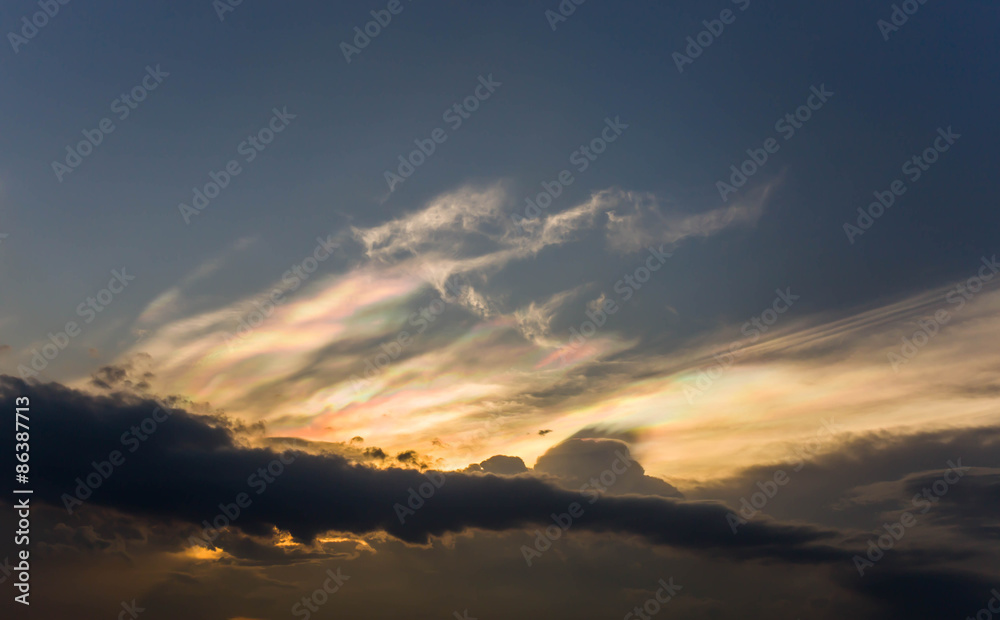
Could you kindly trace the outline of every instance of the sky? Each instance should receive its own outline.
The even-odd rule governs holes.
[[[408,0],[285,4],[227,0],[135,4],[12,0],[1,5],[0,125],[0,397],[6,410],[31,402],[32,606],[15,601],[14,574],[2,564],[3,604],[16,617],[120,617],[260,620],[291,617],[628,618],[973,617],[1000,596],[998,531],[1000,263],[997,259],[998,21],[995,3],[766,1],[425,3]],[[8,494],[0,521],[16,530],[16,495]]]

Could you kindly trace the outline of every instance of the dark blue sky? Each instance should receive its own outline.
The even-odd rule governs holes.
[[[5,314],[18,326],[7,340],[23,346],[67,320],[80,300],[97,290],[110,269],[126,266],[137,275],[136,285],[111,311],[127,324],[156,296],[244,237],[258,240],[212,290],[221,299],[254,292],[281,275],[318,233],[373,226],[418,209],[435,195],[469,184],[508,183],[512,211],[568,166],[571,152],[598,135],[606,117],[619,117],[631,127],[549,209],[563,210],[608,187],[650,193],[678,213],[703,213],[724,206],[714,184],[775,133],[774,122],[807,101],[811,86],[825,85],[836,94],[768,162],[733,199],[780,179],[756,225],[688,244],[656,294],[666,302],[692,323],[742,317],[769,299],[774,286],[797,285],[813,310],[850,307],[943,283],[995,248],[998,63],[995,7],[984,1],[963,3],[959,9],[928,2],[885,42],[876,24],[892,7],[864,2],[820,3],[777,2],[703,3],[586,2],[553,31],[545,17],[546,3],[404,3],[402,12],[349,64],[340,49],[381,5],[244,2],[220,21],[210,2],[69,3],[1,66],[0,148],[2,263]],[[949,126],[963,137],[873,228],[851,246],[841,227],[900,175],[900,164],[932,143],[938,127]],[[268,121],[275,106],[298,116],[191,225],[185,225],[177,207],[236,155],[238,144]],[[490,75],[503,85],[389,198],[383,174],[442,122],[442,112],[474,91],[478,77]],[[551,280],[524,286],[523,302],[538,290],[591,282],[614,282],[623,268],[619,259],[591,243],[553,255],[532,276]],[[51,164],[111,112],[112,100],[139,84],[150,65],[170,74],[77,168],[58,183]],[[671,56],[728,7],[736,20],[681,74]],[[34,3],[18,1],[0,7],[0,24],[19,31],[22,17],[38,10]]]

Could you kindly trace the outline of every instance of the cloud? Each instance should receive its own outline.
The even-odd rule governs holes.
[[[364,467],[336,454],[293,453],[294,460],[258,495],[248,485],[247,477],[279,456],[276,451],[255,447],[251,429],[169,406],[170,415],[132,453],[122,447],[121,432],[142,426],[158,404],[129,394],[90,395],[55,384],[34,384],[0,376],[0,400],[28,395],[34,408],[45,409],[34,430],[60,458],[40,458],[33,471],[38,515],[48,520],[61,510],[63,493],[68,493],[115,449],[123,451],[125,462],[111,472],[75,514],[88,520],[104,514],[121,515],[101,529],[67,529],[47,540],[66,549],[85,548],[102,553],[122,553],[124,540],[148,537],[147,526],[169,541],[165,524],[174,524],[174,542],[246,491],[253,502],[216,541],[217,560],[252,566],[280,566],[316,560],[320,547],[299,546],[275,550],[276,528],[304,541],[315,541],[329,531],[366,536],[388,535],[404,542],[425,544],[463,532],[509,532],[542,528],[575,502],[585,509],[567,538],[606,546],[609,538],[587,538],[588,534],[614,535],[617,542],[633,537],[690,554],[692,559],[768,562],[772,572],[784,565],[817,566],[843,589],[866,597],[884,617],[905,609],[909,617],[930,619],[961,606],[978,609],[987,574],[950,568],[960,562],[986,570],[997,561],[995,540],[990,545],[971,537],[992,530],[971,528],[993,521],[997,509],[996,474],[973,476],[974,483],[943,498],[924,535],[916,531],[863,578],[858,577],[851,560],[868,535],[863,528],[837,528],[807,523],[800,517],[781,520],[758,515],[733,535],[726,518],[734,513],[720,502],[659,496],[666,488],[644,474],[638,462],[592,504],[591,495],[569,489],[612,459],[632,459],[623,441],[604,437],[575,437],[552,448],[537,462],[534,474],[561,481],[558,486],[520,470],[518,458],[489,458],[480,467],[506,474],[445,472],[443,485],[402,525],[392,507],[428,479],[414,469]],[[852,451],[829,451],[799,473],[806,477],[785,488],[791,494],[810,490],[818,475],[829,483],[814,485],[834,498],[879,479],[901,480],[904,484],[883,486],[885,504],[931,479],[912,475],[945,454],[970,454],[984,465],[996,463],[998,428],[979,433],[959,432],[888,438],[867,438]],[[946,546],[936,539],[942,531],[952,532]],[[870,501],[855,505],[853,511],[879,505]],[[126,525],[124,516],[149,525]],[[877,526],[883,514],[868,514]],[[817,504],[800,496],[795,504]],[[829,485],[843,476],[839,491]],[[766,508],[778,507],[779,495]]]
[[[501,455],[497,455],[483,461],[474,467],[470,466],[469,471],[481,471],[487,473],[499,475],[518,475],[529,471],[522,459],[520,457],[516,457]]]
[[[683,494],[676,488],[663,480],[646,475],[644,468],[633,460],[628,446],[625,442],[612,439],[570,438],[550,449],[537,460],[533,470],[556,477],[568,488],[579,488],[584,485],[607,484],[601,481],[601,477],[619,457],[631,464],[624,472],[614,476],[614,485],[607,485],[607,493],[614,495],[634,494],[676,498],[683,498]]]
[[[368,258],[381,263],[404,264],[445,294],[447,281],[453,276],[489,276],[512,262],[534,257],[547,248],[565,245],[580,239],[582,233],[605,226],[609,245],[617,251],[635,251],[651,243],[675,245],[688,238],[712,236],[732,226],[754,223],[761,213],[771,186],[758,190],[744,203],[695,215],[663,214],[655,196],[613,188],[593,192],[587,200],[561,211],[541,214],[536,218],[519,220],[519,227],[510,216],[510,205],[514,202],[501,183],[483,188],[467,187],[435,197],[420,210],[370,228],[352,228],[355,238],[361,243]]]
[[[540,344],[544,346],[559,347],[562,343],[550,338],[551,325],[557,313],[568,301],[576,296],[587,287],[585,285],[554,294],[546,300],[541,302],[532,302],[514,312],[517,329],[526,340]]]
[[[149,381],[156,376],[149,369],[151,356],[139,352],[126,361],[119,364],[106,365],[100,368],[92,376],[90,384],[94,387],[106,390],[132,388],[142,391],[150,387]]]
[[[654,195],[634,192],[626,192],[615,195],[615,203],[607,208],[607,236],[609,245],[612,250],[622,253],[641,251],[652,245],[662,245],[673,246],[688,238],[709,237],[730,228],[755,224],[763,213],[764,207],[776,186],[775,182],[748,193],[745,199],[738,203],[705,212],[690,214],[664,208]]]
[[[838,441],[831,441],[809,458],[776,459],[773,463],[756,465],[728,478],[690,489],[687,495],[697,498],[722,499],[732,505],[738,505],[740,497],[754,492],[758,481],[772,479],[775,471],[785,470],[796,482],[768,503],[767,513],[780,519],[824,522],[866,530],[880,526],[879,512],[888,512],[911,506],[913,496],[940,478],[949,461],[973,467],[973,471],[947,492],[935,506],[932,517],[941,518],[948,514],[967,517],[962,523],[972,524],[1000,511],[1000,497],[995,493],[996,471],[1000,466],[1000,426],[994,426],[901,433],[877,432],[849,435]]]
[[[345,242],[343,251],[364,262],[346,262],[342,271],[315,277],[297,291],[284,290],[284,298],[259,321],[255,295],[221,303],[211,295],[224,257],[207,264],[166,294],[170,303],[153,302],[142,314],[143,338],[110,366],[120,367],[139,351],[153,357],[151,388],[183,393],[198,400],[209,401],[249,420],[264,419],[283,434],[310,440],[333,440],[332,429],[371,437],[390,455],[415,447],[456,467],[494,453],[476,438],[482,416],[504,403],[509,415],[509,425],[490,441],[511,437],[531,445],[511,447],[527,458],[534,458],[548,447],[533,430],[547,427],[565,438],[579,428],[556,427],[546,417],[561,414],[560,404],[573,396],[577,369],[586,372],[592,363],[635,345],[636,341],[619,336],[620,323],[603,331],[573,353],[569,364],[553,363],[557,349],[564,345],[568,318],[576,320],[583,306],[569,303],[595,286],[591,273],[555,274],[557,289],[542,281],[529,292],[504,280],[522,277],[521,270],[533,271],[540,252],[575,251],[616,231],[609,218],[655,202],[653,197],[612,189],[599,191],[559,212],[545,213],[518,232],[509,216],[514,202],[503,184],[481,187],[465,187],[433,198],[415,211],[374,226],[350,228],[357,245]],[[668,235],[673,242],[722,230],[719,224],[678,229]],[[442,423],[450,431],[441,437],[448,445],[477,450],[477,454],[457,454],[430,443]],[[442,298],[447,302],[441,316],[427,314]],[[390,428],[378,421],[388,414],[403,422]],[[594,389],[576,396],[577,400],[598,397]],[[531,427],[534,443],[519,431]],[[204,294],[190,300],[195,286]],[[108,376],[97,379],[111,387]],[[247,247],[243,243],[225,255]]]
[[[129,428],[139,428],[159,406],[154,402],[123,394],[95,397],[54,384],[31,384],[6,376],[0,377],[0,397],[29,396],[33,405],[49,412],[35,430],[60,452],[60,459],[41,459],[32,478],[38,500],[58,506],[92,470],[92,463],[108,460],[113,449],[125,452],[125,460],[93,493],[87,502],[152,519],[171,519],[197,523],[217,515],[220,503],[231,502],[241,491],[251,494],[254,510],[246,510],[234,524],[249,535],[268,535],[276,527],[301,540],[312,540],[326,531],[365,533],[383,531],[408,542],[425,543],[432,537],[474,529],[499,531],[549,524],[551,514],[565,512],[573,502],[586,506],[586,516],[578,521],[580,530],[642,536],[650,542],[744,559],[769,558],[792,562],[819,563],[846,558],[846,552],[831,545],[837,533],[807,526],[766,523],[750,524],[733,538],[723,505],[703,502],[690,503],[655,497],[606,497],[592,504],[588,495],[560,489],[538,479],[448,473],[430,501],[402,524],[392,507],[427,480],[419,471],[392,468],[378,469],[352,464],[340,456],[296,453],[292,462],[256,496],[247,479],[279,456],[271,450],[243,446],[231,430],[213,423],[212,419],[173,409],[133,452],[125,450],[119,436]]]
[[[256,238],[241,238],[231,245],[219,256],[209,260],[197,267],[194,271],[182,278],[179,283],[163,292],[148,304],[136,321],[137,325],[153,325],[168,319],[178,317],[185,311],[191,311],[191,299],[189,294],[194,287],[208,279],[226,265],[233,256],[254,245]],[[139,329],[136,335],[141,335],[143,330]]]
[[[614,423],[619,429],[638,429],[631,448],[651,473],[671,478],[714,479],[763,460],[813,431],[821,418],[835,417],[854,431],[914,425],[983,425],[999,419],[988,403],[1000,390],[990,370],[1000,362],[995,336],[1000,294],[986,287],[896,374],[885,357],[918,329],[917,321],[948,305],[946,287],[904,300],[842,312],[812,313],[808,295],[755,343],[741,332],[742,315],[723,322],[715,317],[651,313],[654,304],[675,300],[655,298],[661,291],[672,296],[672,272],[646,289],[568,357],[556,352],[583,319],[587,301],[616,298],[609,285],[624,272],[612,258],[597,253],[592,264],[580,254],[601,246],[609,212],[629,218],[628,230],[641,229],[646,218],[673,212],[651,198],[610,190],[568,208],[574,225],[559,227],[545,213],[532,224],[538,230],[517,235],[507,229],[506,193],[501,189],[431,201],[413,214],[397,218],[373,235],[362,235],[374,258],[293,294],[265,322],[229,347],[244,304],[233,303],[173,321],[154,330],[131,352],[144,351],[154,356],[152,387],[212,402],[247,420],[265,420],[282,435],[326,442],[361,434],[390,455],[416,448],[438,467],[458,468],[498,453],[520,456],[530,463],[552,446],[537,430],[546,429],[562,440],[583,427]],[[472,269],[450,277],[473,283],[431,323],[418,316],[439,298],[435,289],[458,264]],[[743,345],[736,359],[693,404],[683,391],[717,363],[734,341]],[[572,251],[546,246],[543,261],[520,260],[551,224],[550,238],[582,239]],[[495,417],[504,424],[486,433],[483,427]],[[405,331],[409,344],[397,350],[397,340]]]

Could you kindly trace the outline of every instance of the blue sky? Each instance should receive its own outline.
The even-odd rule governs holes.
[[[632,128],[559,201],[563,205],[611,185],[652,193],[688,211],[704,211],[720,205],[713,185],[744,152],[773,134],[774,121],[803,103],[812,85],[826,84],[837,95],[750,183],[761,184],[785,172],[782,191],[765,215],[766,231],[691,250],[693,267],[679,283],[681,300],[699,283],[727,277],[727,293],[708,294],[696,311],[722,315],[744,311],[739,300],[753,296],[760,273],[768,273],[774,285],[801,281],[821,307],[852,304],[950,277],[968,256],[987,251],[996,193],[988,179],[995,132],[996,58],[988,3],[971,3],[960,13],[925,6],[886,43],[874,23],[888,12],[881,5],[813,5],[789,9],[754,1],[712,45],[681,75],[667,58],[727,6],[586,3],[552,32],[539,4],[509,3],[495,8],[411,3],[349,64],[338,49],[374,9],[360,2],[334,7],[312,3],[273,9],[245,2],[220,21],[207,1],[120,7],[70,4],[4,64],[3,166],[6,285],[23,287],[24,294],[5,300],[27,334],[45,331],[94,288],[108,269],[127,265],[142,278],[115,312],[126,318],[162,289],[240,238],[258,237],[260,244],[242,258],[247,267],[222,286],[233,294],[253,288],[299,254],[316,232],[380,221],[414,209],[437,193],[471,182],[509,181],[514,195],[527,195],[567,166],[569,154],[596,134],[606,116],[621,116]],[[841,225],[873,192],[897,176],[897,166],[949,124],[964,135],[960,147],[940,162],[900,208],[855,246],[843,244]],[[237,145],[266,121],[275,105],[298,113],[297,121],[192,226],[184,226],[176,206],[232,156]],[[478,76],[490,74],[504,86],[387,201],[383,171],[440,123],[442,110],[471,92]],[[110,101],[139,82],[147,65],[161,65],[171,76],[61,185],[50,163],[109,112]],[[8,3],[0,17],[8,25],[33,11],[31,3]],[[963,250],[942,255],[961,231]]]
[[[351,349],[363,360],[377,353],[378,334],[391,341],[403,321],[445,283],[462,282],[474,291],[430,348],[440,352],[480,333],[481,319],[511,321],[514,341],[559,346],[643,259],[648,247],[670,248],[671,261],[601,333],[614,343],[581,372],[603,374],[620,359],[683,367],[689,353],[728,335],[790,287],[799,297],[794,314],[813,325],[888,306],[954,283],[993,251],[997,190],[991,179],[996,155],[996,52],[989,4],[972,3],[962,12],[926,5],[885,38],[877,21],[891,19],[892,5],[793,5],[739,1],[710,6],[584,3],[563,21],[550,21],[541,5],[401,4],[402,10],[349,62],[342,50],[383,6],[310,4],[274,7],[246,2],[221,15],[207,2],[117,7],[69,3],[4,63],[2,179],[3,285],[15,294],[3,297],[4,363],[17,370],[67,322],[87,318],[78,307],[106,285],[113,268],[136,277],[45,370],[45,378],[80,381],[97,367],[157,348],[178,349],[177,330],[236,329],[244,305],[273,289],[284,273],[311,253],[318,237],[336,239],[339,249],[302,288],[315,296],[367,274],[399,294],[347,312],[365,328],[315,349],[304,367],[335,384],[351,374],[328,376],[314,368]],[[548,232],[511,235],[511,219],[566,169],[573,177],[536,222]],[[861,236],[845,234],[845,226],[899,178],[908,191]],[[53,164],[108,117],[116,128],[71,172],[54,173]],[[901,166],[949,129],[961,137],[916,181],[906,179]],[[445,138],[414,172],[390,191],[385,175],[438,129]],[[723,199],[717,185],[772,139],[777,148],[743,186]],[[232,160],[241,172],[196,216],[181,211]],[[277,109],[287,116],[273,140],[248,162],[247,139],[269,124]],[[580,148],[601,136],[610,120],[621,134],[581,170]],[[120,96],[139,86],[150,72],[158,75],[155,88],[123,118]],[[708,27],[724,29],[690,64],[675,62]],[[456,127],[447,110],[483,88],[496,83]],[[38,8],[10,3],[0,17],[13,28]],[[211,399],[213,394],[173,378],[157,387]],[[449,196],[478,196],[474,206],[449,203]],[[785,115],[810,115],[791,133]],[[400,285],[403,271],[423,284]],[[515,365],[503,355],[496,372]],[[242,373],[224,364],[214,374]]]

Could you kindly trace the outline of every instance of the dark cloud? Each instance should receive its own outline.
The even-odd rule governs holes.
[[[479,465],[483,472],[501,475],[515,475],[525,473],[529,471],[522,459],[519,457],[501,455],[497,455],[482,461]]]
[[[636,442],[636,434],[630,430],[615,429],[604,427],[590,426],[577,431],[569,439],[611,439],[630,444]]]
[[[661,479],[646,475],[643,467],[632,458],[627,444],[616,439],[571,438],[550,449],[537,460],[534,471],[556,477],[565,487],[577,489],[586,485],[590,488],[606,488],[605,492],[611,495],[637,494],[665,497],[682,498],[683,494],[678,489]],[[625,470],[621,473],[612,472],[613,466]],[[614,479],[614,484],[607,484],[608,479]],[[623,463],[616,466],[617,461]]]
[[[329,454],[341,456],[352,462],[363,463],[381,463],[390,457],[382,449],[376,446],[363,447],[363,441],[357,441],[360,437],[355,437],[347,442],[337,442],[308,440],[296,437],[261,437],[256,438],[255,444],[280,452],[288,450],[307,452],[311,454],[325,455]],[[263,423],[257,423],[248,428],[256,432],[259,424],[262,429]]]
[[[864,595],[881,607],[880,617],[936,618],[974,614],[983,604],[990,587],[997,587],[995,575],[1000,574],[1000,531],[995,520],[1000,508],[1000,426],[894,435],[882,432],[848,436],[824,445],[808,458],[779,459],[772,464],[752,467],[730,478],[705,487],[686,488],[689,497],[721,499],[735,508],[781,470],[790,481],[764,506],[758,519],[766,514],[786,522],[806,521],[855,532],[847,538],[847,544],[866,547],[868,541],[886,533],[884,523],[897,523],[904,512],[915,514],[917,522],[874,567],[867,568],[863,577],[855,571],[839,575],[837,582]],[[943,479],[950,463],[959,463],[972,468],[929,506],[921,493]]]
[[[965,429],[951,429],[902,435],[881,432],[839,437],[818,445],[817,451],[799,450],[810,446],[792,446],[784,453],[775,455],[774,463],[751,467],[727,479],[704,486],[691,485],[683,487],[690,498],[721,500],[738,507],[741,499],[759,490],[757,484],[772,479],[777,471],[784,471],[791,481],[768,503],[764,511],[777,519],[822,522],[834,527],[868,529],[881,526],[879,511],[891,511],[911,505],[913,495],[942,475],[950,461],[977,468],[1000,468],[1000,426]],[[977,476],[964,478],[950,490],[935,507],[934,513],[956,510],[977,510],[976,514],[966,514],[971,520],[984,520],[991,514],[997,514],[995,490],[991,492],[985,478],[986,471]]]
[[[104,389],[111,389],[118,386],[124,382],[127,376],[127,371],[123,368],[109,365],[102,367],[92,376],[91,385]]]
[[[93,387],[108,390],[131,388],[141,391],[147,390],[149,386],[148,380],[156,377],[153,373],[145,369],[151,358],[150,354],[138,353],[125,362],[118,364],[105,365],[92,375],[90,383]]]
[[[903,568],[895,571],[874,572],[859,580],[851,579],[850,585],[877,603],[883,610],[883,617],[928,619],[955,618],[976,613],[990,597],[990,587],[996,587],[996,580],[990,580],[966,571],[916,571]]]
[[[486,470],[522,471],[514,457],[491,458],[480,465],[483,473],[440,473],[441,485],[401,524],[394,506],[407,503],[411,491],[429,483],[427,475],[415,469],[368,467],[339,454],[288,453],[289,462],[258,494],[248,480],[282,455],[274,450],[251,446],[252,431],[217,414],[199,416],[166,403],[170,415],[153,426],[149,420],[164,413],[154,401],[131,394],[89,395],[54,384],[28,384],[12,377],[1,377],[0,400],[30,396],[33,415],[33,483],[42,513],[63,518],[47,545],[126,556],[127,538],[147,537],[146,530],[174,529],[175,546],[246,492],[252,502],[212,544],[223,547],[233,562],[250,566],[275,566],[318,559],[324,552],[308,546],[289,552],[273,548],[275,527],[306,543],[326,532],[362,534],[384,532],[407,543],[426,543],[444,535],[477,530],[498,533],[540,529],[552,524],[551,515],[565,513],[574,502],[584,508],[567,539],[604,534],[619,540],[635,539],[708,558],[821,567],[837,585],[868,599],[890,616],[932,618],[965,605],[975,612],[988,580],[972,571],[951,568],[984,558],[976,549],[923,544],[927,537],[916,533],[860,578],[852,560],[870,534],[757,516],[733,534],[727,518],[734,513],[721,502],[677,500],[675,487],[645,474],[621,440],[603,438],[569,439],[540,456],[533,475],[498,476]],[[970,435],[955,434],[950,442],[924,437],[871,439],[853,455],[817,455],[817,464],[835,458],[872,460],[854,468],[875,467],[881,476],[904,482],[884,488],[889,499],[933,478],[926,467],[919,476],[905,473],[923,449],[930,460],[976,446]],[[996,515],[997,481],[991,472],[982,471],[944,498],[927,528],[953,527],[966,532]],[[65,496],[117,450],[126,458],[71,517],[61,508]],[[108,509],[146,524],[137,528],[110,521],[99,528],[87,524],[87,519]],[[585,477],[618,471],[601,495],[573,487]],[[846,487],[826,500],[850,496],[849,491],[871,481],[845,466]],[[828,469],[814,463],[801,470],[817,477]],[[979,446],[992,445],[994,434],[979,432]],[[868,499],[850,509],[875,506]]]
[[[415,467],[419,469],[426,469],[432,466],[432,463],[430,458],[420,454],[415,450],[408,450],[398,454],[395,458],[395,462],[405,465]]]
[[[155,402],[128,395],[92,396],[54,384],[30,385],[10,377],[0,378],[0,396],[28,395],[35,409],[44,411],[37,434],[36,498],[57,505],[90,473],[116,450],[124,452],[125,463],[115,469],[87,501],[129,513],[196,523],[211,519],[241,492],[249,493],[252,502],[235,524],[249,535],[265,535],[277,527],[304,541],[328,531],[364,533],[382,530],[405,541],[424,543],[429,537],[472,529],[503,530],[551,524],[551,514],[562,514],[575,502],[587,508],[578,525],[581,530],[643,536],[654,543],[709,551],[739,558],[772,558],[795,562],[825,562],[847,553],[832,546],[837,533],[812,527],[762,523],[749,524],[734,538],[726,520],[729,509],[711,502],[686,503],[651,497],[604,497],[591,504],[595,496],[558,488],[538,479],[446,473],[443,486],[402,525],[393,507],[408,500],[409,492],[428,481],[418,470],[376,469],[351,463],[341,456],[299,453],[258,495],[247,480],[279,456],[269,449],[240,447],[232,431],[212,419],[175,409],[149,433],[153,412],[162,417]],[[123,448],[123,432],[134,447],[135,453]],[[134,441],[136,430],[144,440]]]

